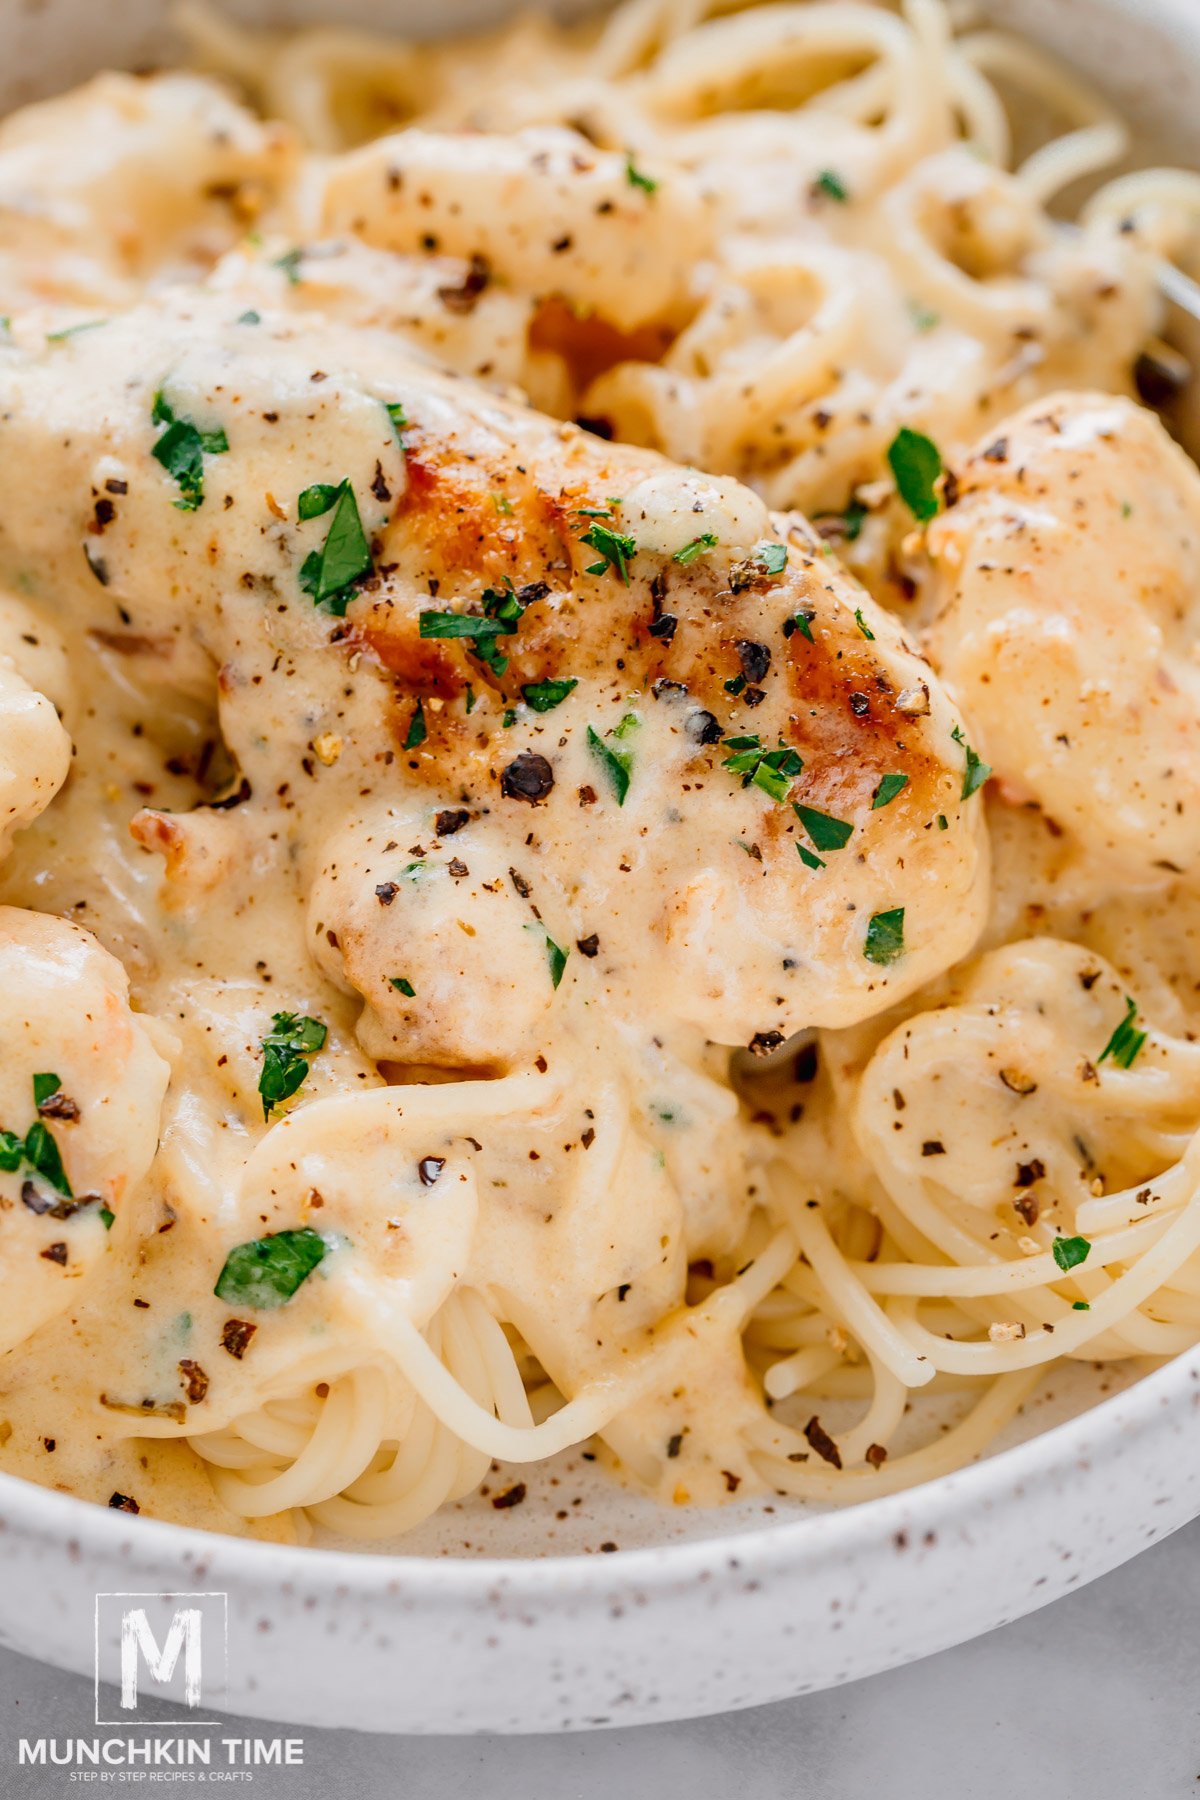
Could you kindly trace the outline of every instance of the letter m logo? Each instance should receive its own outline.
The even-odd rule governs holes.
[[[98,1724],[134,1723],[178,1729],[181,1724],[218,1723],[197,1717],[200,1707],[219,1708],[225,1704],[227,1644],[227,1595],[219,1593],[162,1594],[102,1593],[96,1596],[96,1719]],[[166,1701],[188,1708],[190,1716],[182,1720],[161,1702]],[[102,1683],[115,1683],[117,1695],[105,1694]],[[115,1705],[119,1716],[102,1717],[102,1706],[111,1714]]]
[[[138,1659],[144,1659],[151,1679],[165,1687],[170,1684],[182,1651],[184,1659],[184,1704],[194,1709],[202,1703],[202,1613],[195,1607],[175,1609],[165,1641],[160,1650],[143,1607],[130,1607],[123,1614],[121,1642],[121,1708],[136,1713],[138,1702]]]

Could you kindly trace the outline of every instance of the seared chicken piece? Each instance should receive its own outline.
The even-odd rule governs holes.
[[[266,879],[294,884],[321,967],[367,1003],[362,1036],[373,1054],[450,1066],[528,1058],[568,989],[662,1025],[687,1024],[716,1041],[768,1050],[807,1024],[845,1024],[887,1007],[965,953],[979,929],[986,898],[985,835],[961,719],[898,626],[846,577],[802,520],[774,518],[751,492],[558,424],[410,361],[385,337],[295,315],[258,315],[223,293],[132,312],[42,352],[10,354],[0,375],[0,491],[22,496],[0,519],[0,577],[46,597],[75,630],[127,633],[156,663],[162,688],[193,692],[198,654],[210,660],[244,845],[241,857],[187,851],[188,818],[144,813],[134,828],[147,846],[170,847],[176,881],[206,864],[220,870],[222,905],[247,908]]]
[[[5,997],[0,1056],[0,1354],[80,1298],[81,1284],[103,1259],[112,1232],[120,1233],[131,1194],[145,1175],[157,1148],[159,1115],[170,1071],[147,1027],[129,1009],[126,971],[89,933],[73,924],[19,909],[0,906],[0,971]]]
[[[1153,881],[1200,866],[1200,664],[1196,663],[1197,597],[1200,593],[1200,474],[1153,414],[1120,397],[1068,393],[1035,403],[988,435],[960,471],[958,501],[929,530],[942,588],[941,609],[929,634],[929,652],[978,730],[980,751],[1018,797],[1033,798],[1090,853],[1128,881]]]
[[[0,257],[0,307],[6,314],[41,301],[105,308],[132,299],[135,283],[168,270],[201,272],[277,199],[296,168],[297,142],[285,126],[259,121],[213,82],[182,74],[146,79],[109,71],[69,94],[24,109],[0,124],[0,217],[4,227]],[[96,216],[106,219],[108,238],[97,243]],[[76,145],[75,154],[64,154],[64,143]]]

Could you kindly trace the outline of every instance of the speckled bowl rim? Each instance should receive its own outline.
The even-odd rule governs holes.
[[[405,1593],[415,1602],[459,1601],[502,1585],[510,1600],[568,1600],[610,1594],[617,1572],[646,1592],[671,1589],[720,1560],[735,1558],[742,1572],[765,1572],[843,1553],[856,1542],[876,1545],[911,1527],[916,1505],[922,1530],[944,1529],[960,1515],[977,1517],[999,1491],[1018,1492],[1081,1462],[1093,1465],[1133,1434],[1150,1429],[1154,1416],[1181,1410],[1189,1394],[1200,1397],[1200,1344],[1113,1395],[1019,1443],[940,1477],[885,1496],[770,1524],[615,1552],[503,1557],[411,1554],[271,1543],[145,1517],[135,1523],[128,1514],[0,1473],[0,1528],[63,1548],[122,1558],[128,1564],[184,1565],[202,1549],[209,1567],[229,1579],[300,1581],[305,1589],[378,1595],[387,1582],[402,1578]],[[1176,1518],[1172,1530],[1200,1515]]]

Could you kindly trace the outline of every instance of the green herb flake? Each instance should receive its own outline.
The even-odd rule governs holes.
[[[658,180],[650,177],[638,170],[635,164],[632,153],[627,153],[625,167],[626,178],[629,185],[650,195],[656,192],[660,184]]]
[[[685,566],[689,565],[718,544],[717,533],[706,532],[694,539],[673,554],[672,561]]]
[[[307,521],[322,515],[331,509],[340,497],[343,484],[318,483],[311,485],[302,491],[298,497],[297,508],[298,518],[302,521]]]
[[[814,191],[842,205],[849,202],[849,193],[842,181],[834,172],[826,169],[819,172],[812,183]]]
[[[152,421],[167,427],[152,447],[152,454],[178,486],[181,496],[173,503],[178,510],[196,511],[204,500],[204,457],[226,453],[229,447],[224,429],[203,432],[190,420],[177,416],[160,390],[155,395],[152,408]]]
[[[965,739],[961,726],[956,725],[951,732],[952,737],[964,750],[966,760],[961,793],[961,797],[964,801],[969,798],[983,786],[992,773],[992,768],[983,761]]]
[[[236,323],[240,325],[255,326],[261,323],[261,315],[256,309],[249,309],[238,316]]]
[[[590,750],[607,775],[618,805],[623,806],[629,789],[633,760],[633,751],[613,749],[589,724],[587,728],[587,743]]]
[[[742,777],[742,787],[754,784],[779,804],[785,802],[793,781],[803,770],[803,761],[799,754],[780,740],[778,749],[767,751],[756,733],[726,738],[721,747],[734,753],[723,759],[723,767]]]
[[[37,1109],[49,1098],[60,1091],[62,1083],[58,1074],[46,1072],[47,1073],[35,1073],[32,1078],[34,1105]]]
[[[1056,1265],[1064,1272],[1068,1272],[1086,1261],[1092,1248],[1090,1241],[1081,1236],[1067,1238],[1057,1237],[1052,1244],[1052,1251]]]
[[[466,697],[465,702],[465,712],[468,717],[473,712],[477,698],[473,686],[467,683],[465,693]]]
[[[330,1248],[322,1236],[308,1227],[280,1232],[235,1247],[227,1257],[214,1290],[217,1297],[239,1306],[263,1310],[277,1309],[288,1301],[324,1258]]]
[[[264,1119],[269,1119],[272,1109],[297,1091],[307,1076],[310,1057],[324,1047],[328,1031],[323,1022],[310,1017],[281,1012],[273,1015],[272,1030],[260,1041],[264,1059],[258,1087],[263,1104]]]
[[[108,1206],[102,1206],[99,1211],[99,1216],[106,1230],[111,1230],[112,1226],[115,1221],[115,1214]]]
[[[39,1120],[32,1125],[26,1135],[24,1146],[24,1157],[34,1170],[59,1192],[68,1198],[72,1197],[72,1190],[65,1173],[58,1145],[47,1126]]]
[[[493,493],[491,497],[496,512],[502,516],[511,517],[515,513],[512,503],[507,496],[501,493]]]
[[[864,945],[864,956],[871,962],[881,966],[887,966],[895,962],[904,952],[904,929],[905,909],[901,907],[874,914],[869,920]]]
[[[389,981],[391,986],[405,996],[409,998],[415,998],[415,988],[407,977],[390,977]]]
[[[578,684],[575,678],[548,679],[524,685],[521,690],[525,702],[536,712],[543,714],[553,710],[569,697]]]
[[[809,611],[801,611],[784,621],[783,628],[784,637],[790,639],[797,631],[810,643],[814,642],[813,633],[811,627],[815,614]]]
[[[0,1171],[12,1172],[18,1169],[22,1161],[24,1153],[24,1141],[15,1133],[6,1129],[0,1129]]]
[[[417,749],[426,739],[428,734],[422,699],[417,700],[403,745],[405,750]]]
[[[857,627],[864,638],[870,641],[875,641],[875,634],[866,623],[861,609],[856,609],[854,615]]]
[[[794,803],[793,809],[817,850],[829,852],[843,848],[852,836],[854,828],[852,824],[800,803]]]
[[[301,281],[300,268],[304,253],[301,248],[295,247],[272,261],[272,266],[279,269],[285,274],[288,284],[294,286],[299,285]]]
[[[631,536],[617,532],[597,521],[578,540],[596,550],[601,558],[598,562],[586,565],[586,572],[593,575],[602,576],[610,569],[617,574],[625,585],[629,585],[628,563],[637,552],[636,540]]]
[[[943,462],[937,447],[926,435],[903,426],[889,445],[887,457],[899,496],[916,518],[924,524],[938,513],[940,502],[935,486],[943,471]]]
[[[878,810],[890,804],[909,783],[908,775],[901,773],[889,773],[882,776],[872,796],[872,810]]]
[[[382,402],[397,442],[402,449],[404,445],[403,433],[409,425],[402,402]]]
[[[908,311],[914,327],[918,333],[925,334],[935,328],[940,322],[940,313],[915,300],[908,302]]]
[[[869,510],[859,501],[852,499],[841,516],[843,538],[848,542],[855,542],[859,538]]]
[[[109,322],[107,318],[100,318],[80,322],[45,335],[47,343],[58,343],[65,342],[79,335],[101,327]]]
[[[312,518],[332,508],[332,515],[323,547],[307,555],[300,569],[299,584],[317,606],[325,606],[336,616],[343,616],[357,586],[371,571],[373,566],[370,546],[363,528],[354,492],[348,478],[332,488],[327,484],[317,484],[305,490],[299,501],[312,510],[300,513],[301,518]]]
[[[1121,1067],[1127,1069],[1131,1068],[1147,1039],[1147,1031],[1133,1029],[1138,1009],[1135,1001],[1127,995],[1125,1016],[1116,1027],[1098,1058],[1098,1063],[1110,1058]]]
[[[944,831],[949,830],[948,821],[945,814],[938,813],[936,822],[939,830]]]
[[[815,870],[823,869],[826,865],[822,859],[817,856],[803,844],[797,841],[796,848],[801,860],[806,867]]]
[[[1072,1310],[1083,1311],[1090,1310],[1090,1305],[1087,1301],[1077,1300],[1072,1303]]]

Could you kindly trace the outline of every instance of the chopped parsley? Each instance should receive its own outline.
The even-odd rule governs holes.
[[[908,303],[908,311],[914,327],[919,333],[924,334],[935,328],[940,323],[940,316],[938,312],[929,308],[919,301],[913,300]]]
[[[334,505],[340,496],[342,484],[319,483],[310,485],[298,495],[297,509],[298,517],[301,521],[307,521],[324,514]]]
[[[46,1100],[60,1091],[62,1086],[60,1078],[56,1073],[34,1073],[32,1082],[35,1108],[40,1108]]]
[[[418,698],[403,745],[405,750],[411,750],[416,748],[426,740],[428,733],[423,707],[423,701]]]
[[[295,247],[274,260],[272,266],[281,270],[285,275],[289,285],[299,285],[301,281],[300,266],[304,254],[301,248]]]
[[[179,510],[194,511],[204,502],[204,456],[222,454],[228,451],[228,440],[223,428],[203,433],[191,420],[178,417],[160,390],[155,395],[152,408],[152,421],[167,427],[152,446],[152,453],[179,487],[181,497],[173,503]]]
[[[821,170],[813,181],[813,190],[840,204],[846,204],[849,199],[848,191],[838,176],[830,170]]]
[[[868,509],[856,499],[851,499],[844,512],[840,515],[842,536],[848,542],[855,542],[859,537],[868,514]]]
[[[689,565],[718,544],[717,533],[706,532],[694,539],[673,554],[672,561],[682,565]]]
[[[96,329],[108,323],[108,318],[100,318],[80,322],[53,332],[46,334],[46,342],[51,343],[65,342],[80,334]]]
[[[264,1119],[269,1119],[272,1109],[297,1091],[307,1076],[310,1057],[322,1049],[326,1041],[327,1029],[323,1022],[310,1017],[281,1012],[273,1015],[271,1032],[262,1039],[263,1065],[257,1089],[262,1097]]]
[[[869,641],[875,641],[875,634],[866,623],[861,609],[856,609],[854,616],[858,628],[863,637]]]
[[[72,1189],[65,1172],[58,1144],[49,1127],[38,1117],[29,1128],[23,1139],[10,1130],[0,1128],[0,1171],[15,1172],[24,1162],[67,1199],[72,1199]],[[61,1082],[58,1074],[34,1073],[32,1084],[35,1109],[61,1090]]]
[[[534,932],[540,931],[544,938],[550,974],[553,988],[557,989],[562,979],[569,953],[553,940],[543,925],[532,923],[526,925],[525,929]]]
[[[1134,1029],[1134,1023],[1138,1009],[1135,1000],[1126,996],[1126,1014],[1113,1032],[1097,1060],[1102,1062],[1110,1057],[1121,1067],[1129,1070],[1144,1045],[1148,1035],[1147,1031]]]
[[[419,635],[423,638],[460,638],[469,640],[472,653],[498,678],[503,676],[508,666],[508,658],[502,654],[496,641],[500,637],[515,634],[525,610],[539,589],[526,590],[532,597],[525,600],[510,584],[503,590],[485,589],[481,596],[482,614],[427,610],[419,614]]]
[[[874,914],[869,920],[864,945],[864,955],[866,959],[880,966],[886,966],[896,961],[904,952],[904,929],[905,909],[901,907]]]
[[[887,451],[887,457],[899,495],[919,522],[925,522],[936,516],[940,503],[935,484],[943,472],[943,462],[937,447],[926,435],[903,426],[893,439]]]
[[[633,761],[633,750],[616,748],[594,731],[590,723],[587,729],[587,745],[608,777],[618,804],[623,806],[629,788]],[[619,738],[626,737],[640,724],[635,714],[627,714],[609,736]]]
[[[853,834],[854,825],[815,809],[794,802],[793,810],[808,834],[816,849],[827,852],[843,848]]]
[[[647,176],[636,167],[632,153],[627,153],[625,167],[626,178],[630,186],[641,190],[650,195],[656,192],[660,184],[658,180]]]
[[[992,768],[983,761],[965,739],[961,726],[955,725],[951,734],[953,739],[963,747],[966,759],[961,794],[963,800],[968,799],[983,786],[992,773]]]
[[[797,841],[796,848],[799,855],[806,867],[815,870],[823,869],[826,865],[823,860],[812,852],[803,844]]]
[[[1052,1245],[1052,1252],[1057,1265],[1063,1272],[1068,1272],[1086,1261],[1092,1247],[1090,1241],[1081,1236],[1066,1238],[1056,1238]]]
[[[780,741],[778,749],[766,750],[757,734],[742,734],[724,740],[722,747],[734,753],[723,759],[723,766],[742,777],[742,786],[756,785],[778,803],[785,803],[793,781],[803,770],[803,762],[798,752]]]
[[[807,610],[803,610],[785,620],[782,628],[784,636],[789,639],[798,631],[810,643],[814,642],[811,626],[815,613]]]
[[[554,709],[568,697],[578,684],[575,678],[548,679],[524,685],[521,690],[525,702],[537,713],[546,713]]]
[[[397,442],[403,449],[404,445],[403,432],[408,428],[408,422],[402,402],[382,402],[390,422]]]
[[[390,977],[389,981],[391,986],[405,996],[411,998],[415,998],[415,988],[407,977]]]
[[[216,1296],[228,1302],[261,1310],[277,1309],[290,1299],[328,1253],[329,1245],[320,1234],[306,1227],[277,1233],[237,1246],[229,1252],[214,1289]]]
[[[609,569],[618,574],[625,585],[629,585],[628,563],[637,552],[636,540],[631,536],[616,532],[597,519],[578,541],[598,551],[600,561],[586,565],[586,573],[599,576],[605,574]]]
[[[324,605],[336,616],[343,616],[358,584],[371,572],[373,567],[370,546],[363,528],[353,489],[348,478],[337,484],[315,484],[303,490],[298,501],[298,515],[302,521],[321,516],[332,508],[332,516],[323,546],[307,555],[300,569],[299,584],[317,606]]]
[[[909,776],[902,773],[889,773],[882,776],[872,796],[872,810],[877,810],[889,805],[908,784]]]

